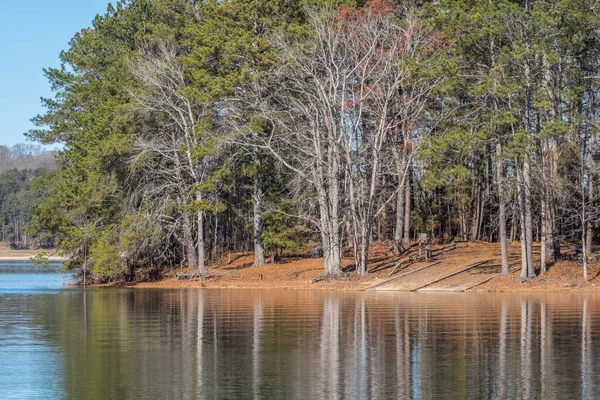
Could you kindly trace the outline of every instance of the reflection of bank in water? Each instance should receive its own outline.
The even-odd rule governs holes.
[[[279,290],[91,290],[0,294],[0,340],[4,357],[0,359],[0,396],[11,386],[37,391],[28,375],[16,375],[7,363],[19,364],[31,371],[39,371],[24,358],[16,359],[24,350],[43,343],[52,350],[54,368],[44,368],[51,376],[44,376],[44,382],[54,382],[56,392],[42,394],[68,398],[91,397],[230,398],[240,397],[269,398],[486,398],[595,398],[600,382],[597,366],[599,350],[600,296],[568,294],[537,295],[491,294],[291,291]]]

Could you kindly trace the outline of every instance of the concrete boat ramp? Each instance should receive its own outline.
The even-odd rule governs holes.
[[[441,256],[424,262],[413,263],[408,267],[399,270],[390,277],[365,288],[364,290],[391,291],[445,292],[462,292],[475,288],[499,275],[502,269],[497,254],[478,254],[476,248],[468,248],[455,253],[445,253]]]

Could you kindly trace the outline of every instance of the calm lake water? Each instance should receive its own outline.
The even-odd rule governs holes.
[[[289,398],[297,399],[374,398],[461,399],[465,398],[590,399],[600,398],[600,297],[591,295],[536,295],[349,293],[310,291],[144,290],[72,290],[61,285],[66,276],[32,266],[0,264],[0,398],[85,399],[149,398],[160,399],[201,398]]]

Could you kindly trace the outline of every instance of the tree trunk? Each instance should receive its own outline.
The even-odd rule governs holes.
[[[545,194],[544,194],[541,203],[541,238],[540,261],[540,274],[544,274],[547,270],[547,260],[546,253],[548,249],[547,248],[548,232],[546,222],[548,210],[548,205],[545,198]],[[544,188],[544,192],[547,190]]]
[[[516,240],[517,228],[516,223],[517,219],[513,212],[513,215],[511,219],[511,224],[510,243],[516,242],[514,241]]]
[[[590,255],[592,254],[592,244],[593,230],[593,226],[592,221],[588,220],[586,224],[586,240],[585,245],[587,254]],[[594,195],[593,194],[593,188],[592,175],[590,174],[588,178],[588,194],[590,201],[590,203],[593,202]],[[593,204],[591,209],[594,209]]]
[[[403,253],[405,249],[402,245],[402,242],[404,230],[404,216],[405,212],[404,210],[405,192],[403,187],[398,190],[396,198],[396,220],[394,234],[394,250],[399,253]]]
[[[409,168],[405,181],[405,190],[404,213],[404,224],[403,243],[410,243],[410,224],[411,214],[410,216],[411,210],[411,186],[410,177],[411,173]]]
[[[405,188],[408,181],[409,175],[405,169],[408,156],[407,152],[405,151],[393,151],[394,159],[396,168],[398,183],[396,198],[396,219],[394,231],[394,250],[402,254],[405,250],[402,245],[404,232],[405,212]]]
[[[370,236],[369,232],[372,230],[371,223],[367,222],[363,230],[363,235],[361,245],[361,251],[360,270],[357,270],[358,273],[363,276],[367,275],[368,271],[368,252],[370,244]]]
[[[518,171],[518,191],[520,215],[521,241],[521,252],[522,262],[521,279],[529,279],[535,277],[533,264],[532,249],[533,234],[532,229],[531,199],[530,186],[530,169],[528,155],[526,155],[523,164],[522,171]]]
[[[588,246],[584,245],[582,247],[582,258],[583,272],[584,282],[588,282],[588,271],[587,260],[588,256],[587,247]],[[584,228],[582,231],[582,243],[586,243],[586,231]]]
[[[587,239],[588,225],[589,223],[587,213],[587,199],[590,193],[589,192],[590,186],[589,177],[586,173],[586,151],[585,144],[582,151],[581,174],[581,193],[582,197],[581,214],[581,240],[582,258],[584,282],[588,282],[588,271],[587,260],[588,254],[587,247]]]
[[[560,242],[556,233],[556,207],[554,195],[554,185],[556,182],[558,170],[557,161],[557,142],[554,137],[550,137],[542,142],[542,154],[544,189],[544,195],[542,201],[543,214],[546,218],[542,217],[542,228],[545,233],[545,240],[542,238],[541,271],[544,272],[547,270],[547,264],[550,259],[557,261],[560,256]],[[543,74],[542,85],[546,90],[548,94],[548,98],[552,104],[547,113],[549,121],[561,120],[561,114],[562,102],[560,96],[561,88],[553,83],[553,74],[551,66],[548,60],[548,56],[545,53],[542,57]]]
[[[320,185],[318,188],[318,197],[320,216],[320,228],[323,251],[324,263],[324,270],[325,274],[338,277],[341,273],[341,261],[340,236],[338,230],[338,217],[332,214],[328,206],[333,200],[331,196],[327,196],[327,192],[325,188]]]
[[[540,272],[545,273],[548,268],[548,263],[552,260],[556,261],[557,257],[560,253],[560,245],[558,244],[558,255],[556,247],[557,241],[555,236],[553,205],[553,191],[552,187],[555,176],[554,170],[555,166],[554,155],[555,150],[553,144],[549,144],[543,149],[542,162],[542,178],[544,183],[543,188],[543,193],[541,203],[541,228],[542,232],[541,249]]]
[[[465,214],[462,203],[459,207],[460,233],[460,237],[462,241],[467,240],[467,226],[465,216]],[[460,200],[459,203],[460,205]]]
[[[473,192],[473,196],[476,200],[473,210],[474,214],[471,219],[471,223],[470,238],[472,240],[479,240],[479,233],[480,221],[482,217],[482,209],[481,205],[482,201],[481,184],[477,183]]]
[[[254,265],[256,268],[265,264],[265,253],[262,238],[261,236],[263,232],[262,206],[263,196],[260,179],[258,173],[254,177],[254,191],[253,195],[254,205],[253,213],[254,241]]]
[[[493,129],[495,130],[495,150],[496,174],[499,209],[499,237],[501,249],[501,271],[504,276],[510,273],[510,268],[508,258],[506,227],[506,206],[503,183],[504,181],[504,162],[502,152],[502,146],[500,134],[497,126],[493,125]],[[496,63],[495,52],[495,42],[493,37],[490,42],[490,52],[492,59],[492,67],[495,67]],[[498,99],[494,97],[493,106],[496,115],[498,112]],[[494,79],[494,87],[498,86],[497,85],[496,79]],[[514,229],[514,216],[512,228]]]
[[[583,189],[582,191],[583,197],[581,213],[581,241],[583,272],[584,282],[588,282],[588,276],[587,259],[588,255],[587,248],[587,228],[586,217],[585,184],[585,174],[582,180],[582,185]]]
[[[188,213],[184,211],[183,214],[183,220],[182,225],[184,246],[186,250],[186,255],[188,262],[188,266],[191,268],[198,268],[198,255],[196,247],[194,244],[192,229],[192,224]]]
[[[531,180],[530,162],[528,154],[526,155],[523,169],[525,206],[525,225],[526,233],[525,231],[528,271],[528,278],[535,278],[535,273],[533,261],[533,232],[532,209]]]
[[[327,232],[322,232],[322,240],[324,263],[324,268],[326,275],[337,276],[341,274],[341,254],[339,245],[336,244],[335,236]]]
[[[498,196],[499,208],[499,234],[501,250],[501,270],[503,275],[509,274],[510,270],[508,259],[506,224],[506,208],[503,183],[504,179],[503,161],[501,151],[501,145],[499,135],[496,138],[496,172]]]
[[[527,247],[526,243],[527,241],[525,215],[525,202],[524,198],[525,196],[524,192],[523,175],[522,170],[519,169],[517,172],[517,190],[519,209],[519,218],[521,257],[521,279],[529,279],[528,272],[529,270],[527,262],[528,258],[527,253]]]
[[[522,178],[523,212],[522,210],[524,220],[522,228],[524,231],[522,235],[524,240],[523,245],[525,261],[525,270],[521,272],[527,280],[535,277],[532,249],[533,241],[532,199],[531,190],[531,179],[530,152],[526,147],[523,162]],[[534,64],[530,57],[525,57],[523,68],[525,80],[525,89],[524,110],[522,124],[529,137],[533,135],[532,129],[534,118],[532,117],[533,97],[531,63]],[[524,7],[527,14],[531,14],[531,4],[526,0]],[[526,50],[530,50],[530,39],[527,33],[525,37]]]
[[[197,242],[197,253],[198,251],[197,267],[199,275],[203,275],[206,274],[205,255],[205,249],[204,226],[204,212],[200,211],[197,215],[197,226],[198,230],[197,234],[198,238]]]
[[[85,289],[87,286],[87,264],[88,259],[87,254],[87,244],[85,244],[84,247],[84,256],[83,275],[83,288]]]

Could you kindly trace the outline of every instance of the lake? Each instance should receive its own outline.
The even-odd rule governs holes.
[[[198,398],[278,398],[299,399],[372,398],[461,399],[465,398],[592,399],[600,397],[600,296],[577,294],[485,294],[353,293],[318,291],[238,290],[166,290],[76,289],[62,286],[67,275],[33,266],[0,264],[0,398],[80,399],[121,398],[187,399]]]

